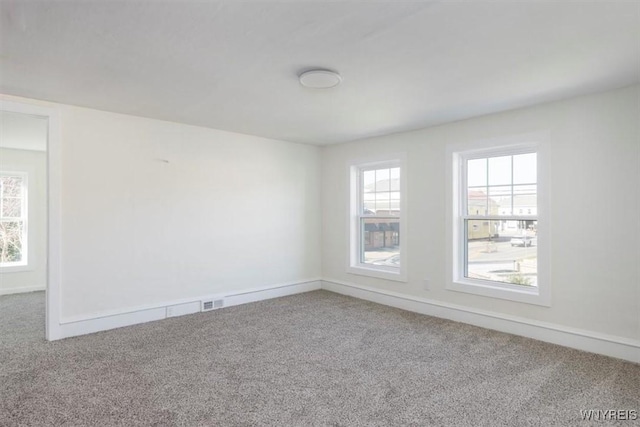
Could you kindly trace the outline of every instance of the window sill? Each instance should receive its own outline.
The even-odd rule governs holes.
[[[524,303],[549,307],[551,306],[549,297],[543,294],[538,287],[521,287],[516,285],[493,283],[489,281],[474,280],[466,279],[457,279],[448,285],[446,289],[460,292],[489,297],[507,300]]]
[[[399,271],[396,271],[373,267],[371,267],[360,265],[347,267],[347,273],[358,275],[384,279],[394,281],[407,283],[406,275]]]
[[[11,265],[9,266],[1,266],[0,269],[0,274],[9,273],[17,273],[24,272],[33,271],[36,269],[27,265]]]

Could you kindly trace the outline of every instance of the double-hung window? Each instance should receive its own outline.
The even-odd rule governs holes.
[[[0,268],[27,266],[27,194],[26,190],[27,180],[27,174],[20,172],[0,172]]]
[[[378,162],[361,163],[351,166],[351,205],[350,222],[351,228],[349,272],[400,281],[405,281],[406,255],[404,248],[404,196],[403,191],[404,183],[402,162],[400,158]]]
[[[539,273],[539,252],[543,238],[539,233],[539,217],[538,146],[534,144],[517,144],[513,145],[453,152],[454,174],[454,253],[452,289],[489,296],[544,305],[548,304],[546,288]]]

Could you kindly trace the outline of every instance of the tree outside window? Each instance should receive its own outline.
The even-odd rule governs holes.
[[[26,175],[22,173],[16,173],[2,172],[0,175],[0,267],[18,266],[27,264],[27,260],[26,243],[27,239],[26,192]]]

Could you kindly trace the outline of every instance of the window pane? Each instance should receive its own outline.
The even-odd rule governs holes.
[[[361,214],[375,214],[375,170],[368,170],[361,173],[361,184],[362,198],[363,206],[359,207]]]
[[[400,199],[393,199],[390,201],[391,207],[390,215],[396,215],[396,216],[400,214]]]
[[[390,208],[389,215],[399,215],[400,213],[400,199],[401,197],[400,192],[391,192],[390,195]]]
[[[399,227],[399,221],[391,219],[371,218],[361,218],[362,239],[361,250],[361,262],[372,265],[396,268],[400,268],[400,251],[399,246],[400,242]]]
[[[375,185],[374,187],[375,179],[375,171],[373,170],[367,170],[369,171],[364,171],[362,175],[363,177],[363,184],[364,192],[371,192],[375,191]]]
[[[476,159],[467,161],[467,187],[487,186],[487,159]]]
[[[496,215],[503,216],[512,216],[512,196],[494,196],[490,198],[495,204],[495,210],[497,211]]]
[[[534,195],[518,195],[513,197],[513,205],[514,215],[537,215],[537,197]]]
[[[510,186],[494,186],[489,188],[489,200],[488,204],[489,208],[489,215],[511,215],[512,204],[511,206],[512,199],[511,197],[512,187]]]
[[[3,218],[21,218],[22,199],[14,197],[12,198],[6,198],[6,197],[2,199],[2,211],[0,214]]]
[[[532,184],[537,183],[537,153],[528,153],[530,154],[525,154],[513,156],[513,184]]]
[[[23,221],[0,221],[0,264],[7,263],[18,262],[22,261],[22,249],[23,227]]]
[[[374,214],[375,212],[375,194],[373,193],[364,193],[363,196],[363,205],[361,214]]]
[[[400,191],[400,168],[391,168],[390,171],[390,190],[393,191]]]
[[[484,190],[476,189],[469,189],[467,193],[467,199],[468,215],[487,215],[487,205],[488,201],[486,192]]]
[[[376,213],[379,215],[387,215],[389,210],[390,201],[389,200],[389,193],[387,192],[384,192],[380,193],[376,193]]]
[[[385,192],[389,191],[389,177],[390,179],[389,169],[379,169],[375,171],[376,175],[376,192],[386,191]]]
[[[494,157],[488,159],[489,177],[489,185],[511,185],[511,156],[504,156],[502,157]]]
[[[2,188],[2,192],[1,197],[20,197],[22,192],[22,177],[16,176],[2,176],[0,179],[0,185]]]
[[[537,221],[496,221],[466,220],[466,231],[465,276],[469,278],[501,282],[524,286],[537,286]]]

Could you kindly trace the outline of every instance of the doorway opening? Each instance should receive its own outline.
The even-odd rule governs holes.
[[[37,315],[40,320],[44,317],[44,334],[47,340],[59,339],[59,263],[58,238],[59,234],[58,193],[58,139],[56,110],[44,107],[1,100],[0,105],[0,297],[7,306],[5,312],[20,316],[29,310]],[[34,307],[40,307],[40,313],[34,312]],[[14,307],[17,303],[25,308]]]

